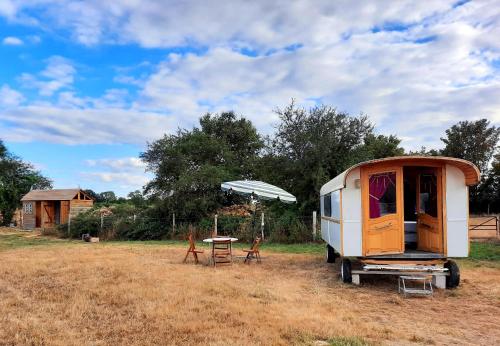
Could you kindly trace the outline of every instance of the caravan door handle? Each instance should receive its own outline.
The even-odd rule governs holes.
[[[391,227],[392,226],[392,222],[390,222],[382,226],[374,226],[374,230],[383,230]]]
[[[424,227],[428,228],[432,228],[432,226],[428,224],[421,221],[420,220],[419,224]]]

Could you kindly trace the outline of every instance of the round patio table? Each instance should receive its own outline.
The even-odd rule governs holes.
[[[226,241],[231,240],[229,241],[234,242],[238,241],[238,238],[228,237],[218,237],[216,238],[208,238],[203,240],[203,242],[208,243],[213,243],[213,240],[216,239],[214,240]]]
[[[229,248],[231,261],[232,263],[232,257],[233,257],[231,244],[234,242],[238,241],[238,238],[228,237],[218,237],[214,238],[208,238],[203,240],[204,243],[207,243],[212,244],[212,252],[208,263],[210,266],[210,258],[212,262],[215,266],[215,260],[214,256],[215,248],[215,244],[219,241],[225,242],[229,241],[232,243],[228,244],[231,246]]]

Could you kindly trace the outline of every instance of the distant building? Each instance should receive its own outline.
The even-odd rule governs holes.
[[[26,194],[21,200],[23,204],[22,211],[22,229],[47,228],[52,228],[60,224],[64,224],[68,222],[69,218],[73,217],[84,211],[89,209],[93,206],[94,200],[86,193],[80,189],[55,189],[51,190],[33,190]]]

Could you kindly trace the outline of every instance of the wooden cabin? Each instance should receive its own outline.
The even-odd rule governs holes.
[[[91,208],[94,202],[92,198],[81,189],[55,189],[51,190],[32,190],[21,199],[22,203],[22,229],[46,228],[52,228],[58,225],[67,223],[70,218],[75,216],[82,212]]]
[[[321,199],[321,234],[327,245],[327,258],[329,262],[335,261],[335,256],[342,257],[341,273],[350,274],[341,278],[346,282],[350,282],[351,267],[348,257],[355,258],[363,263],[370,263],[379,265],[410,264],[445,264],[450,257],[467,257],[469,252],[468,217],[468,187],[479,183],[480,173],[476,166],[466,160],[444,157],[402,156],[363,162],[348,169],[323,186],[320,191]]]

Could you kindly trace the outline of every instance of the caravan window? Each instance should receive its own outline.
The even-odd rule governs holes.
[[[388,172],[386,173],[376,174],[369,176],[369,206],[370,218],[376,218],[391,214],[395,214],[397,209],[396,206],[396,172]]]
[[[340,220],[340,190],[339,190],[332,192],[323,196],[323,216],[335,218],[334,219]]]
[[[338,190],[331,193],[332,197],[331,200],[332,198],[331,204],[332,202],[331,213],[331,217],[336,219],[339,220],[340,220],[340,190]]]
[[[437,181],[437,177],[433,174],[422,174],[420,177],[420,204],[419,202],[420,208],[419,212],[427,214],[433,217],[437,217]]]
[[[330,193],[323,196],[323,215],[329,217],[331,217],[331,193]]]

